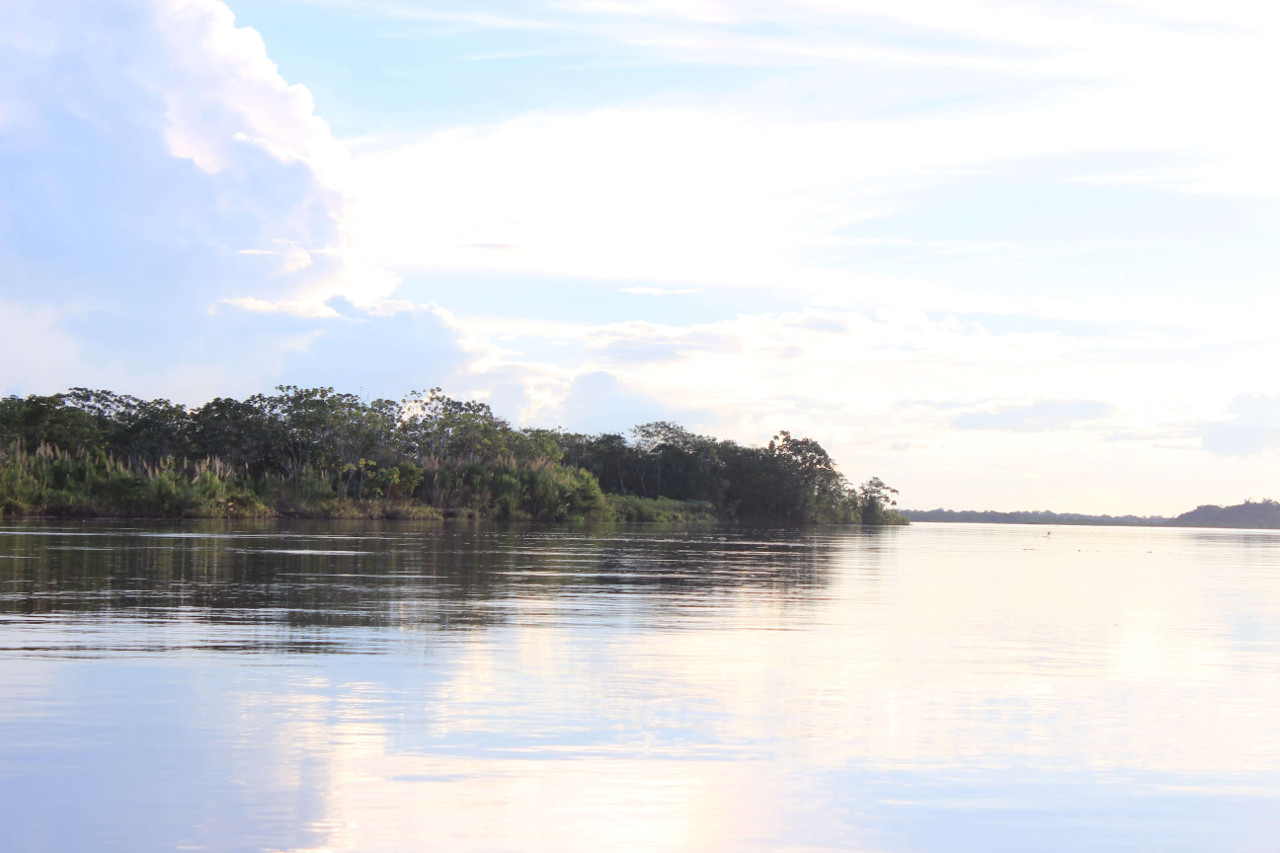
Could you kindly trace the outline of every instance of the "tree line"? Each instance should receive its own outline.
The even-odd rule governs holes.
[[[499,518],[652,520],[695,517],[798,524],[820,522],[901,523],[892,489],[875,477],[854,488],[818,442],[780,431],[767,446],[753,447],[692,433],[669,421],[642,424],[629,432],[588,435],[557,429],[515,428],[483,402],[455,400],[435,388],[396,400],[363,398],[328,388],[279,387],[271,394],[216,399],[196,408],[83,387],[48,396],[8,397],[0,401],[0,509],[12,513],[183,515],[377,515],[389,517],[481,516]]]
[[[1157,527],[1162,526],[1255,529],[1280,529],[1280,502],[1267,498],[1257,501],[1248,498],[1241,504],[1227,506],[1203,505],[1175,517],[1126,515],[1120,516],[1071,513],[1058,513],[1050,511],[958,511],[942,509],[900,511],[908,520],[928,522],[1123,526]]]
[[[1051,511],[981,511],[967,510],[957,511],[938,508],[931,510],[902,510],[903,515],[912,521],[967,523],[1086,525],[1130,526],[1158,526],[1168,524],[1171,520],[1158,516],[1141,516],[1129,515],[1119,516],[1072,513],[1059,513]]]

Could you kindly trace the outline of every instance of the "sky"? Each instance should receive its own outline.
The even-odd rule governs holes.
[[[1172,515],[1203,504],[1280,497],[1280,334],[1280,164],[1273,81],[1280,78],[1280,7],[1265,2],[1150,0],[772,0],[8,0],[0,6],[0,393],[26,395],[86,386],[198,405],[216,396],[245,396],[285,384],[330,386],[376,398],[439,386],[452,396],[484,400],[514,424],[621,433],[647,420],[674,420],[695,431],[758,445],[782,429],[819,440],[855,483],[875,475],[900,489],[902,506]]]

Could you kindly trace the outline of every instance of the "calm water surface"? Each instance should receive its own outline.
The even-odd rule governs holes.
[[[906,529],[797,531],[434,527],[408,525],[9,525],[0,526],[0,850],[833,850],[888,851],[1280,850],[1280,534],[1259,532],[918,524]]]

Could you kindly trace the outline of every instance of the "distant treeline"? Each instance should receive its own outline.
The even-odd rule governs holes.
[[[1229,506],[1204,505],[1173,518],[1157,516],[1116,516],[1067,513],[1063,514],[1045,511],[1012,512],[932,510],[927,511],[905,510],[901,513],[912,521],[939,522],[1034,524],[1203,527],[1235,528],[1280,529],[1280,504],[1270,498],[1259,501],[1247,500],[1241,504]]]
[[[1202,505],[1191,511],[1181,514],[1168,522],[1171,526],[1252,528],[1269,529],[1280,528],[1280,503],[1270,499],[1264,499],[1260,501],[1247,500],[1242,504],[1224,507],[1215,505]]]
[[[219,398],[197,408],[81,387],[50,396],[8,397],[0,401],[0,513],[85,516],[184,517],[268,516],[430,518],[461,516],[518,519],[722,520],[785,523],[906,523],[894,508],[896,491],[876,478],[851,487],[818,442],[782,431],[765,447],[751,447],[692,433],[668,421],[643,424],[624,434],[587,435],[556,429],[514,428],[482,402],[454,400],[434,389],[396,400],[367,400],[328,388],[279,387],[274,394],[243,399]]]
[[[914,510],[902,510],[903,514],[913,521],[979,523],[1030,524],[1153,526],[1169,524],[1169,519],[1160,517],[1093,515],[1073,513],[1059,513],[1048,511],[1026,511],[1008,512],[986,511],[960,511],[935,509],[926,511]]]

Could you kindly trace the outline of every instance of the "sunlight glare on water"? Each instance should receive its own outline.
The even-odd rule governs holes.
[[[806,530],[416,526],[407,524],[22,524],[0,530],[0,849],[525,850],[1280,850],[1280,535],[1272,532],[919,524],[903,529],[818,528]]]

